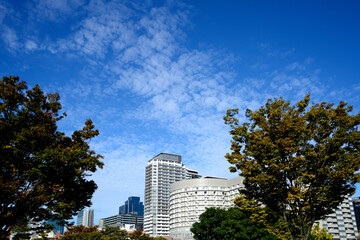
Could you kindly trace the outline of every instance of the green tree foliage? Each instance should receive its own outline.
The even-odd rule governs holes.
[[[280,240],[286,240],[290,235],[287,230],[287,224],[281,220],[277,213],[272,211],[271,209],[262,207],[256,200],[250,200],[241,195],[235,198],[234,202],[245,215],[249,217],[252,221],[262,225],[266,230],[268,232],[275,236]]]
[[[194,234],[194,239],[199,240],[207,239],[208,240],[246,240],[250,239],[265,240],[273,240],[277,239],[273,234],[268,233],[263,224],[252,220],[247,212],[243,211],[239,208],[222,209],[218,208],[208,208],[205,212],[201,214],[199,218],[199,222],[194,223],[190,231]]]
[[[102,230],[98,230],[96,226],[95,227],[73,226],[68,229],[64,234],[61,240],[166,240],[165,238],[159,237],[151,237],[140,230],[137,230],[130,233],[124,230],[121,230],[117,227],[106,227]]]
[[[0,239],[4,239],[13,230],[26,226],[30,223],[38,223],[49,219],[62,221],[70,218],[83,208],[91,204],[90,200],[97,187],[94,181],[87,179],[91,172],[95,172],[98,168],[102,168],[101,156],[90,150],[89,141],[100,133],[95,129],[91,120],[87,120],[83,129],[74,132],[71,137],[67,137],[64,133],[57,130],[57,122],[63,118],[65,114],[60,115],[61,106],[58,94],[45,94],[38,85],[27,91],[27,85],[17,77],[3,77],[0,83]]]
[[[241,123],[237,117],[238,109],[230,109],[224,117],[225,123],[231,127],[232,142],[231,147],[231,153],[226,155],[227,160],[234,166],[229,169],[233,172],[240,171],[240,175],[244,177],[245,188],[240,191],[246,198],[257,200],[278,214],[288,225],[288,230],[291,234],[290,238],[307,239],[310,235],[312,226],[316,221],[333,212],[346,196],[353,194],[358,177],[356,173],[360,166],[360,133],[357,128],[360,123],[360,114],[351,115],[352,107],[341,101],[337,107],[325,102],[309,105],[310,95],[306,95],[304,99],[292,106],[289,102],[282,99],[269,99],[266,104],[256,111],[246,110],[246,115],[248,122]]]

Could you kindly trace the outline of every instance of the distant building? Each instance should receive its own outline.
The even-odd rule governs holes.
[[[140,197],[132,196],[125,202],[125,204],[119,207],[119,214],[109,217],[100,219],[99,223],[99,227],[102,228],[106,226],[118,227],[125,230],[130,231],[137,229],[143,230],[144,216],[144,204],[140,201]]]
[[[187,169],[186,170],[186,175],[185,179],[194,179],[201,178],[201,176],[198,172],[198,171]]]
[[[326,228],[328,233],[332,234],[334,240],[358,239],[358,229],[356,223],[354,210],[353,203],[351,198],[346,198],[339,206],[333,214],[327,215],[324,219],[320,221],[320,228]]]
[[[77,216],[77,225],[82,225],[86,227],[93,226],[94,226],[94,210],[92,209],[87,209],[79,212]]]
[[[52,231],[48,232],[44,232],[45,234],[46,239],[57,239],[64,234],[64,226],[59,225],[54,221],[49,220],[45,223],[53,226],[53,227]],[[31,230],[27,232],[16,232],[11,234],[10,236],[10,240],[19,239],[39,239],[41,238],[41,234],[35,230]],[[43,222],[35,223],[36,222],[31,222],[28,224],[29,228],[37,228],[43,226]]]
[[[170,236],[174,238],[183,240],[188,239],[193,239],[193,235],[190,231],[192,224],[198,221],[199,217],[206,209],[211,207],[226,208],[234,206],[233,199],[239,195],[239,189],[243,187],[243,178],[239,177],[229,180],[225,178],[209,177],[204,177],[206,178],[185,180],[171,184],[170,193],[169,211],[170,221]]]
[[[102,228],[106,226],[117,227],[121,229],[128,230],[128,231],[138,229],[142,230],[143,228],[143,216],[139,216],[136,214],[120,214],[109,217],[100,219],[99,223],[99,227]]]
[[[49,220],[45,223],[52,225],[53,227],[52,232],[56,235],[58,231],[61,234],[59,235],[64,235],[64,226],[58,224],[56,223],[58,222]]]
[[[352,199],[352,200],[354,211],[356,222],[356,224],[359,231],[360,229],[360,197],[356,197]]]
[[[79,225],[83,225],[83,220],[84,210],[81,210],[77,215],[77,220],[76,225],[81,226]]]
[[[120,207],[119,208],[119,214],[136,214],[139,216],[144,216],[144,206],[142,202],[140,202],[140,197],[132,196],[131,197],[130,196],[126,202],[125,200],[125,204]]]
[[[148,161],[145,172],[145,195],[144,231],[151,236],[164,236],[169,235],[169,204],[170,184],[181,180],[197,178],[201,177],[196,170],[187,169],[183,163],[180,155],[164,153],[160,153]]]

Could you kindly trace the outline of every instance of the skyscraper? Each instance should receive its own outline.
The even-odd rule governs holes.
[[[144,216],[144,206],[142,202],[140,202],[140,197],[132,196],[131,197],[130,196],[126,202],[125,200],[125,204],[119,207],[119,214],[136,214],[139,216]]]
[[[94,226],[94,210],[92,209],[87,209],[79,212],[77,216],[77,225],[82,225],[86,227],[93,226]]]
[[[352,199],[353,207],[354,212],[356,221],[357,228],[360,230],[360,197],[356,197]]]
[[[358,239],[358,229],[356,223],[355,215],[354,210],[352,199],[348,197],[339,205],[334,213],[328,215],[323,219],[319,221],[321,228],[326,228],[327,232],[331,234],[334,240],[353,239]]]
[[[148,161],[145,173],[145,203],[144,226],[144,232],[153,236],[162,236],[169,235],[169,204],[170,184],[181,180],[201,177],[197,171],[187,169],[183,163],[180,155],[169,154],[165,153],[160,153]]]

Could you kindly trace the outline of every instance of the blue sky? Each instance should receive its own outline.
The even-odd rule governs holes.
[[[240,107],[241,119],[246,108],[255,109],[264,104],[268,98],[281,96],[295,103],[310,91],[313,102],[325,101],[337,103],[342,100],[354,105],[354,113],[358,113],[360,108],[360,1],[234,1],[170,1],[32,0],[0,1],[0,74],[5,75],[18,75],[31,86],[38,83],[47,92],[59,92],[63,109],[69,116],[60,123],[60,129],[68,134],[82,127],[86,119],[92,118],[101,135],[91,141],[91,146],[95,151],[105,156],[105,167],[93,175],[99,187],[93,198],[96,220],[116,214],[120,205],[131,195],[143,197],[144,187],[144,170],[148,160],[160,152],[180,154],[187,167],[198,170],[202,175],[212,175],[231,178],[237,176],[228,172],[229,165],[224,157],[230,146],[229,128],[224,125],[222,118],[228,108]]]

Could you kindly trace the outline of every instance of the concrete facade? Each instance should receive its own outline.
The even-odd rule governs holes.
[[[243,187],[243,178],[239,177],[229,180],[224,178],[204,177],[206,178],[185,180],[171,184],[169,210],[170,220],[170,236],[182,240],[193,239],[192,234],[190,231],[192,224],[198,221],[199,217],[206,209],[211,207],[228,208],[234,206],[233,199],[239,195],[239,189]]]
[[[106,226],[114,227],[118,227],[121,229],[127,230],[131,229],[135,230],[136,229],[143,229],[143,216],[139,216],[136,214],[119,214],[109,217],[100,219],[99,224],[99,228],[103,228]]]
[[[179,181],[186,179],[191,179],[200,177],[197,171],[187,169],[183,163],[180,155],[164,153],[160,153],[148,161],[145,174],[144,212],[144,231],[151,236],[165,236],[169,235],[169,204],[170,184]]]
[[[344,200],[334,213],[327,216],[322,220],[320,222],[320,227],[326,228],[327,232],[333,235],[333,240],[343,240],[358,239],[358,229],[356,223],[355,215],[352,200],[350,197]]]

